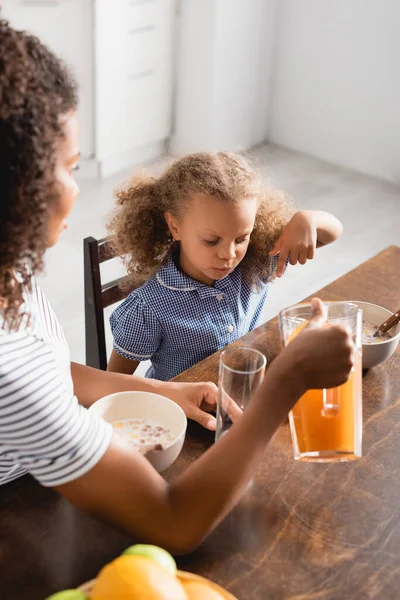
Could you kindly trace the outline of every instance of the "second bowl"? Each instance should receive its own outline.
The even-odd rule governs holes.
[[[395,351],[400,340],[400,322],[389,331],[390,337],[389,339],[373,343],[362,343],[362,363],[363,369],[368,369],[374,367],[388,359]],[[378,328],[385,321],[392,316],[392,312],[380,306],[371,303],[360,301],[350,301],[362,308],[363,314],[363,325],[365,321],[374,325]]]

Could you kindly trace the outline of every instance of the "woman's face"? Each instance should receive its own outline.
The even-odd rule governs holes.
[[[67,226],[67,218],[72,208],[79,193],[79,188],[74,178],[74,174],[80,154],[79,149],[79,145],[78,124],[76,111],[67,114],[63,119],[63,125],[64,135],[57,148],[55,172],[55,181],[58,195],[56,201],[51,205],[48,229],[48,247],[52,247],[56,244],[61,233]]]

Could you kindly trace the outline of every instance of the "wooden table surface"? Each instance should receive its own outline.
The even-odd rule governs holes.
[[[283,425],[274,437],[251,487],[240,503],[196,552],[178,561],[180,568],[205,576],[224,586],[242,600],[398,600],[400,595],[400,354],[399,348],[391,359],[365,374],[363,381],[364,430],[363,439],[363,457],[357,461],[338,464],[299,463],[294,461],[288,425]],[[41,600],[52,592],[74,586],[95,576],[99,569],[134,540],[80,513],[52,491],[42,488],[30,477],[26,476],[0,489],[0,600]],[[400,248],[390,247],[317,293],[324,300],[363,300],[379,304],[395,311],[400,303]],[[199,427],[191,424],[183,452],[165,476],[173,478],[212,443],[212,435]],[[264,352],[270,361],[279,351],[278,321],[274,319],[239,340]],[[217,380],[218,353],[178,377],[182,381]]]

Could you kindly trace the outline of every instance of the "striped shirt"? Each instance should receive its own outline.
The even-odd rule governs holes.
[[[109,446],[113,428],[82,407],[74,394],[70,368],[69,350],[61,326],[37,283],[32,280],[32,291],[25,293],[24,311],[30,314],[30,322],[22,324],[17,331],[8,331],[0,316],[0,484],[6,483],[28,472],[44,486],[56,486],[72,481],[89,471],[102,457]]]

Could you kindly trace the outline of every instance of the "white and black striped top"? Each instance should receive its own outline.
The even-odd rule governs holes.
[[[109,446],[112,435],[112,427],[89,412],[79,404],[74,394],[70,368],[69,350],[61,326],[37,283],[32,281],[32,292],[25,293],[25,310],[31,315],[30,324],[21,325],[18,331],[7,331],[0,317],[0,484],[6,483],[28,472],[45,486],[61,485],[77,478],[90,470],[102,457]]]

